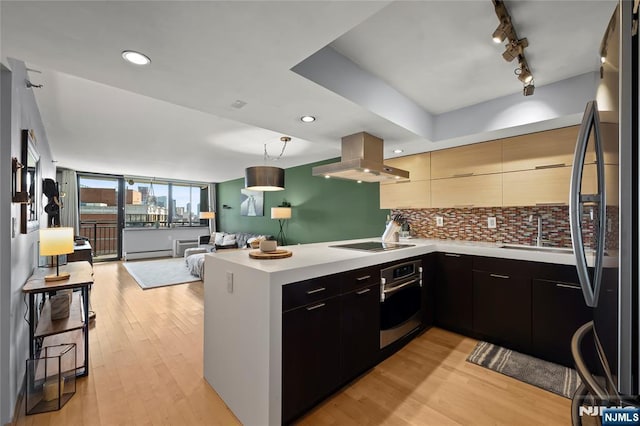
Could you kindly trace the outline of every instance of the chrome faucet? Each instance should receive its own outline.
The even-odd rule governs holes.
[[[542,217],[541,215],[537,215],[531,214],[529,217],[528,222],[531,223],[533,222],[533,218],[536,217],[537,219],[537,231],[536,246],[541,247],[543,246],[542,241],[543,243],[542,236]]]

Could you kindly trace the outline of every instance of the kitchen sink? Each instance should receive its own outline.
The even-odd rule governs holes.
[[[530,251],[535,251],[547,253],[573,254],[573,248],[569,247],[555,247],[537,246],[533,246],[513,244],[503,244],[499,246],[502,248],[521,250]]]

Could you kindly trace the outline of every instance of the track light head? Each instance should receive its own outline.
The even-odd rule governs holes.
[[[506,46],[506,50],[502,55],[504,59],[508,62],[512,61],[519,56],[523,54],[524,48],[528,46],[528,40],[525,38],[516,41],[512,41]]]
[[[532,83],[524,86],[523,91],[523,95],[525,96],[529,96],[534,94],[535,87]]]
[[[533,80],[533,76],[529,70],[526,66],[521,66],[520,70],[518,74],[518,79],[522,82],[526,84],[530,84]]]
[[[497,44],[504,42],[508,38],[510,30],[512,30],[511,25],[508,19],[503,19],[493,33],[492,37],[493,41]]]

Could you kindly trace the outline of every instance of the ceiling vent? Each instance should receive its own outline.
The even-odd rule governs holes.
[[[360,132],[353,135],[342,137],[342,156],[340,162],[314,167],[312,171],[313,176],[333,177],[343,179],[367,182],[376,182],[392,180],[405,180],[409,178],[409,172],[405,170],[399,169],[389,166],[383,164],[383,140],[365,132]]]

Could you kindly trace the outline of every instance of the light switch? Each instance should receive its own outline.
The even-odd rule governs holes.
[[[231,272],[226,272],[227,282],[227,289],[228,293],[233,293],[233,273]]]
[[[495,229],[496,227],[496,218],[494,217],[488,217],[487,221],[487,225],[489,229]]]
[[[441,216],[436,216],[436,226],[441,227],[443,226],[443,217]]]

